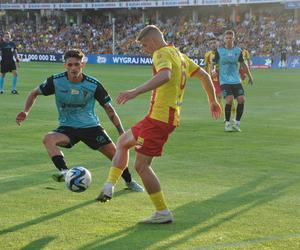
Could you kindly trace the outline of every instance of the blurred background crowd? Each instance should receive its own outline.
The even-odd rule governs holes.
[[[28,18],[28,16],[18,17],[18,21],[4,24],[2,21],[2,30],[7,30],[11,31],[13,39],[17,45],[18,51],[23,52],[48,53],[62,53],[70,48],[80,48],[87,54],[112,54],[113,36],[115,43],[115,54],[128,54],[132,55],[143,54],[139,46],[135,41],[138,31],[147,24],[156,24],[163,30],[167,41],[180,48],[180,50],[190,56],[202,57],[208,49],[207,43],[208,39],[214,36],[218,38],[222,41],[222,35],[226,29],[232,29],[236,31],[237,37],[237,46],[244,46],[250,51],[251,55],[268,56],[273,56],[279,54],[282,48],[287,49],[288,53],[292,55],[300,55],[300,23],[291,12],[285,11],[278,16],[273,14],[269,11],[261,11],[258,13],[249,13],[249,11],[244,11],[241,15],[237,15],[234,21],[229,16],[204,13],[199,16],[196,21],[192,17],[192,13],[186,10],[183,14],[171,12],[167,12],[162,15],[158,19],[150,15],[147,20],[143,19],[138,11],[133,12],[130,16],[126,10],[123,14],[115,15],[115,30],[113,28],[112,21],[105,15],[96,12],[85,14],[81,23],[79,24],[71,19],[66,23],[65,19],[56,15],[42,15],[40,24],[37,24],[34,18]],[[19,1],[15,0],[14,2],[50,2],[48,1]]]

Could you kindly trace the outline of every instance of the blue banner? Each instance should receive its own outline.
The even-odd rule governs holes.
[[[276,69],[283,68],[296,69],[300,69],[300,57],[298,56],[289,56],[287,60],[286,65],[280,60],[280,56],[276,56],[274,57],[253,57],[252,59],[252,63],[251,68],[269,68]]]
[[[273,62],[271,57],[259,57],[255,56],[251,58],[251,68],[271,68],[272,66],[272,62]]]
[[[152,65],[152,59],[151,57],[143,56],[139,56],[119,55],[87,55],[87,61],[88,63],[97,64],[117,64],[136,65]]]
[[[115,64],[136,65],[152,65],[152,58],[148,56],[140,56],[120,55],[87,55],[87,62],[93,64]],[[199,64],[200,66],[204,66],[204,59],[202,58],[191,57],[191,59],[193,59],[195,63]]]
[[[152,58],[147,56],[141,56],[119,55],[103,55],[91,54],[86,56],[86,62],[90,64],[108,64],[131,65],[152,65]],[[18,53],[20,59],[24,62],[28,61],[49,62],[63,62],[63,54],[57,54],[35,53]],[[279,56],[273,57],[261,57],[255,56],[250,60],[252,61],[251,68],[269,68],[276,69],[281,68],[286,66],[282,65]],[[300,56],[289,56],[287,62],[287,68],[294,69],[300,69]],[[203,58],[191,57],[194,62],[201,66],[205,65]]]

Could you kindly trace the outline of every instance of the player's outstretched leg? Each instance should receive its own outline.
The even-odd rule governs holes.
[[[51,158],[54,164],[59,171],[60,172],[55,173],[52,175],[52,179],[57,182],[64,182],[65,180],[66,173],[68,172],[68,169],[64,160],[64,159],[63,155],[56,155]]]
[[[52,176],[53,180],[57,182],[64,182],[65,180],[66,172],[67,174],[68,170],[63,170],[57,173],[54,173]]]
[[[112,199],[114,191],[114,187],[112,183],[106,183],[103,188],[101,192],[97,198],[95,199],[98,201],[99,201],[103,203],[108,201]]]
[[[117,182],[121,176],[123,171],[119,168],[115,167],[111,167],[109,173],[109,175],[107,181],[104,185],[99,195],[96,199],[98,201],[102,202],[106,202],[112,199],[114,191],[114,186]]]
[[[122,175],[123,171],[127,168],[129,160],[129,149],[134,146],[136,142],[135,139],[130,130],[120,136],[116,145],[116,151],[112,160],[112,166],[110,169],[108,177],[106,182],[103,187],[100,194],[96,199],[98,201],[102,202],[106,202],[112,199],[113,194],[114,190],[114,187]]]
[[[142,186],[138,184],[135,180],[133,180],[130,172],[128,168],[129,167],[126,167],[123,172],[121,176],[122,178],[125,182],[125,184],[129,190],[136,192],[143,192],[144,190]],[[112,143],[110,143],[102,147],[98,150],[113,162],[113,158],[116,153],[116,146]],[[125,156],[125,164],[128,164],[126,158]],[[126,150],[124,152],[126,156],[127,155]],[[123,151],[121,150],[120,150],[121,152]],[[119,151],[118,154],[120,154]]]
[[[59,171],[59,172],[52,175],[52,177],[55,181],[59,182],[63,182],[65,180],[65,176],[68,170],[68,168],[64,159],[64,157],[63,152],[59,149],[57,145],[68,145],[70,142],[70,138],[65,135],[61,133],[50,131],[44,138],[43,143],[54,165]]]

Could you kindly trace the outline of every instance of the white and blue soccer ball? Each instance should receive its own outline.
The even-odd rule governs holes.
[[[68,189],[74,192],[82,192],[86,190],[91,184],[92,180],[90,171],[87,169],[81,166],[77,166],[72,168],[66,173],[65,180],[66,185]]]

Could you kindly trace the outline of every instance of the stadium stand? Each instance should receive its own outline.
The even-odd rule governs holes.
[[[132,10],[129,17],[127,10],[112,13],[116,16],[115,29],[115,54],[128,54],[133,55],[141,53],[139,46],[135,42],[135,38],[139,29],[149,23],[155,23],[166,33],[166,40],[171,41],[185,53],[193,57],[203,56],[208,49],[206,41],[213,35],[221,39],[221,34],[228,29],[233,29],[237,32],[238,42],[243,42],[252,55],[267,56],[278,55],[282,47],[287,48],[289,54],[300,55],[300,24],[293,12],[283,9],[280,16],[274,15],[274,11],[262,10],[250,13],[249,9],[245,8],[238,14],[234,20],[224,13],[219,15],[202,12],[199,6],[201,15],[197,19],[193,18],[192,9],[187,9],[180,16],[171,8],[164,9],[164,14],[156,18],[154,12],[149,12],[146,19],[141,17],[142,10]],[[74,17],[67,20],[62,16],[49,11],[41,17],[41,23],[37,23],[31,10],[28,15],[16,12],[16,21],[7,23],[2,22],[2,31],[7,30],[11,31],[14,39],[20,52],[51,53],[62,53],[69,48],[80,47],[86,54],[112,54],[113,30],[111,20],[103,10],[82,10],[83,18],[80,23],[76,22]],[[43,3],[49,1],[27,1],[21,0],[12,2],[23,3]],[[63,1],[67,2],[83,2],[81,1]],[[50,1],[54,2],[64,2],[62,1]]]

